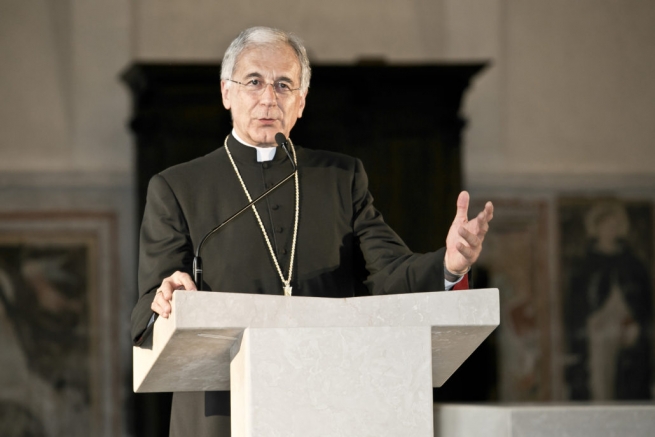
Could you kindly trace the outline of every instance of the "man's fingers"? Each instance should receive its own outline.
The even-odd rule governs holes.
[[[181,289],[189,291],[196,291],[197,289],[196,285],[190,275],[183,272],[177,271],[170,277],[175,284],[176,285],[174,289]]]
[[[164,279],[156,292],[151,305],[151,309],[165,318],[169,316],[172,308],[170,302],[173,296],[174,290],[186,290],[195,291],[196,289],[195,283],[187,273],[177,271],[170,276]]]
[[[180,281],[184,287],[184,290],[191,291],[197,291],[197,287],[195,283],[189,274],[180,272]]]
[[[493,216],[494,209],[493,205],[491,201],[487,201],[485,205],[485,209],[484,210],[487,216],[487,221],[488,221],[492,220]]]
[[[467,270],[477,260],[481,253],[483,241],[490,227],[489,222],[493,217],[493,203],[487,202],[483,210],[472,220],[468,221],[467,217],[469,202],[469,195],[465,190],[459,194],[457,205],[457,214],[448,234],[446,241],[447,249],[444,261],[447,269],[452,272],[458,272]]]
[[[476,253],[474,249],[460,242],[456,244],[456,246],[459,253],[468,261],[468,265],[470,265],[474,262],[476,257]]]
[[[462,220],[463,218],[464,223],[468,218],[469,196],[469,192],[463,191],[459,194],[457,201],[457,210],[455,220]]]
[[[456,245],[457,250],[466,260],[468,265],[473,264],[477,259],[481,251],[483,236],[481,237],[468,231],[465,227],[461,227],[458,232],[460,239]]]
[[[458,231],[459,236],[465,241],[467,246],[474,248],[477,248],[481,243],[481,238],[477,235],[471,232],[464,227],[460,227]],[[459,244],[464,244],[460,240]]]
[[[172,297],[173,291],[178,290],[196,291],[196,287],[195,284],[191,278],[187,273],[177,271],[168,277],[163,280],[160,289],[163,293],[164,297],[169,301]]]
[[[175,283],[168,278],[167,278],[162,281],[162,283],[158,289],[157,288],[157,293],[161,294],[164,299],[167,300],[171,300],[173,291],[176,289]]]
[[[493,218],[493,207],[489,201],[484,209],[472,220],[465,225],[470,232],[478,236],[479,238],[484,239],[484,237],[489,230],[489,226],[488,222]]]
[[[171,310],[171,306],[168,299],[163,296],[163,292],[160,288],[156,293],[151,305],[151,309],[162,317],[167,318],[170,314]]]
[[[488,218],[486,211],[481,211],[476,218],[477,224],[477,234],[481,239],[485,236],[489,229]]]
[[[492,220],[493,216],[493,212],[494,210],[493,205],[491,202],[487,202],[484,208],[476,217],[478,221],[487,223],[488,222]]]

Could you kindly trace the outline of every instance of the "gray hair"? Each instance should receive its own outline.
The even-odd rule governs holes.
[[[221,80],[231,79],[237,64],[238,58],[245,49],[257,46],[276,44],[286,44],[290,46],[297,55],[301,70],[300,86],[301,92],[306,93],[309,87],[311,72],[310,64],[307,55],[306,50],[300,38],[293,34],[278,29],[266,27],[251,27],[241,32],[232,42],[226,51],[223,58],[221,70]]]

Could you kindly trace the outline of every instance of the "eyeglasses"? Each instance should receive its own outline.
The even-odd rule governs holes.
[[[254,96],[258,96],[262,94],[268,85],[272,85],[275,92],[278,97],[285,97],[289,96],[292,92],[300,89],[301,88],[292,89],[288,83],[280,80],[276,81],[271,84],[259,79],[250,79],[248,82],[244,83],[230,79],[226,79],[229,81],[240,85],[244,87],[247,92]]]

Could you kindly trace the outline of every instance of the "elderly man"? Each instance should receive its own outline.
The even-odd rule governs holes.
[[[457,213],[446,240],[446,247],[432,253],[414,254],[386,224],[373,206],[365,172],[360,161],[344,155],[295,147],[291,143],[291,157],[297,162],[298,172],[294,179],[275,191],[252,210],[240,216],[204,247],[205,281],[197,287],[204,290],[327,297],[349,297],[366,293],[379,294],[433,291],[466,286],[466,274],[479,255],[494,210],[490,202],[472,221],[467,220],[468,193],[461,193],[457,202]],[[197,290],[196,285],[189,274],[194,249],[207,232],[288,174],[293,169],[287,156],[276,144],[275,135],[282,132],[287,138],[305,106],[310,76],[310,68],[305,49],[295,35],[269,28],[251,28],[242,32],[227,49],[222,63],[221,84],[223,105],[232,113],[233,129],[221,148],[203,157],[169,169],[151,178],[140,238],[139,280],[140,297],[132,315],[132,338],[138,345],[148,333],[155,316],[170,317],[173,290]],[[204,393],[178,393],[174,394],[171,424],[171,436],[229,436],[229,392],[208,392]]]

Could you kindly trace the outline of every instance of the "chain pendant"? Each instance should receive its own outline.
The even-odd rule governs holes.
[[[295,183],[295,216],[291,251],[288,277],[285,281],[285,279],[267,233],[265,229],[260,216],[253,203],[252,209],[261,231],[278,274],[283,284],[283,291],[285,296],[292,296],[292,288],[290,284],[293,271],[293,261],[295,254],[297,239],[299,216],[299,180],[297,171],[296,170],[294,175]],[[232,166],[246,196],[249,202],[252,202],[252,199],[230,152],[228,145],[229,134],[224,141],[224,147]],[[297,159],[295,149],[292,142],[291,145],[293,155],[293,159],[297,164]]]

